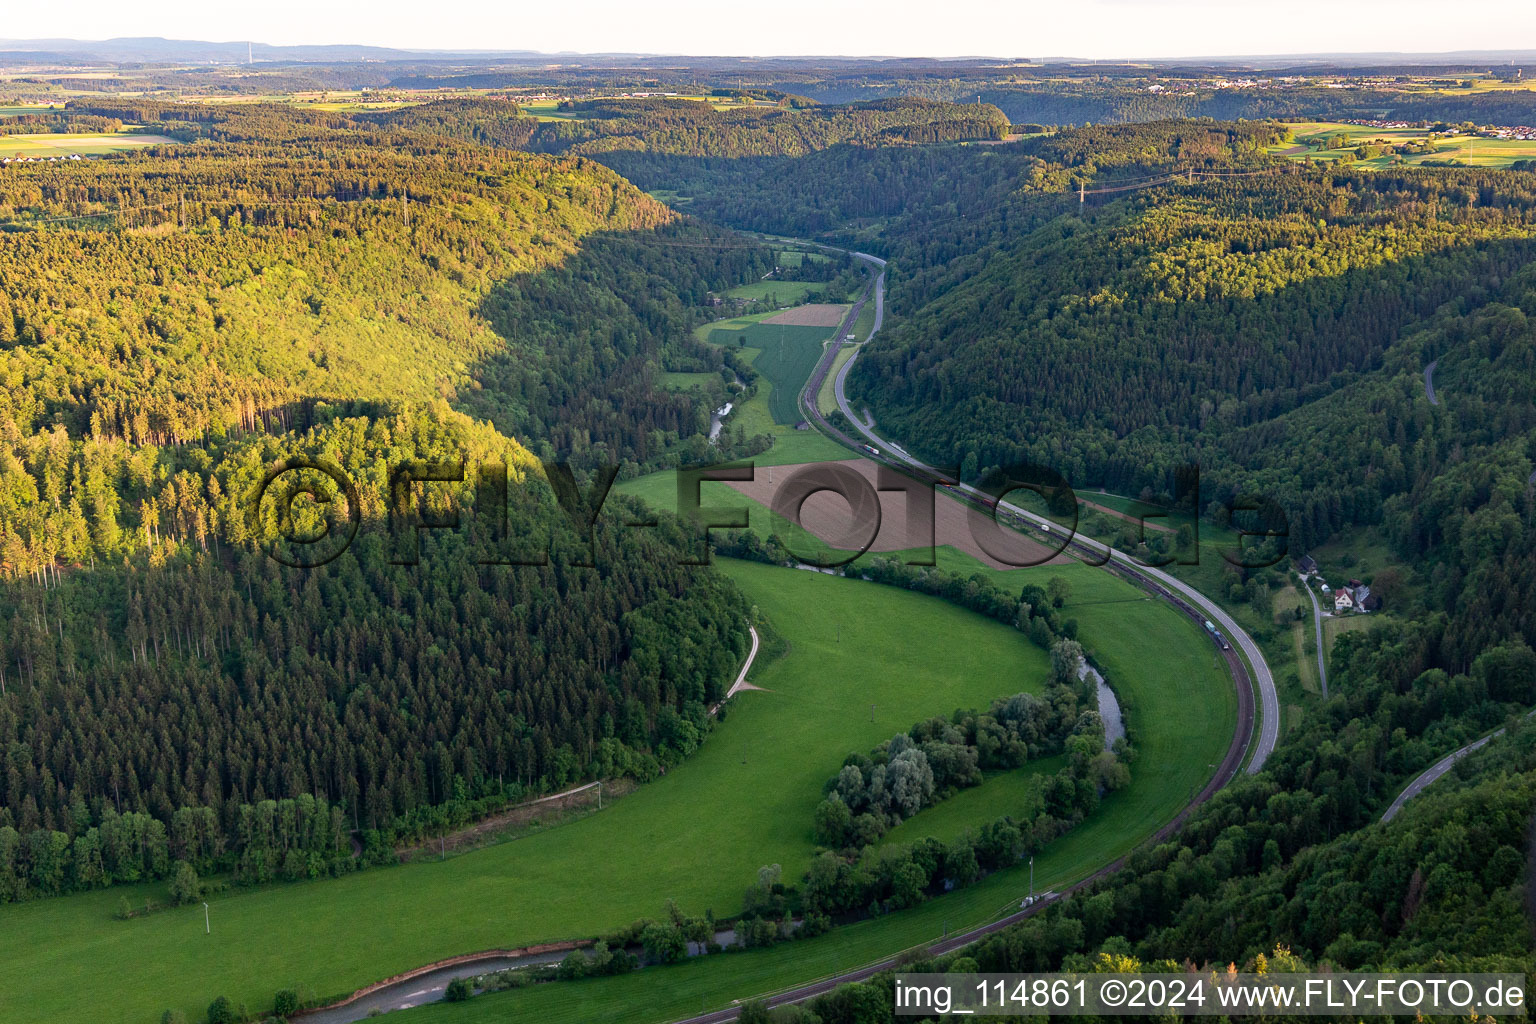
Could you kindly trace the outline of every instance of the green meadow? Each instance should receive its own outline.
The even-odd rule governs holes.
[[[826,262],[830,257],[821,253],[813,253],[796,250],[783,250],[776,253],[776,261],[780,267],[801,267],[808,260],[814,262]]]
[[[792,425],[801,419],[797,399],[823,351],[824,345],[836,328],[759,322],[737,326],[717,326],[708,333],[708,341],[713,344],[737,346],[748,352],[750,363],[771,385],[768,401],[768,412],[776,424]]]
[[[727,426],[740,426],[748,437],[766,433],[774,438],[773,447],[753,458],[761,466],[792,464],[849,457],[848,450],[813,430],[795,430],[793,424],[799,419],[796,399],[820,356],[821,344],[832,336],[832,328],[762,324],[772,313],[736,317],[696,327],[696,337],[712,343],[739,346],[760,375],[754,397],[737,405],[726,422]],[[792,336],[779,334],[780,329],[801,333],[799,342],[790,341],[790,345],[803,344],[807,351],[796,353],[780,350],[775,340]],[[808,354],[814,345],[814,357]],[[665,507],[672,507],[671,497]]]
[[[1458,136],[1433,140],[1436,152],[1424,154],[1382,155],[1352,162],[1358,167],[1376,169],[1400,165],[1417,165],[1429,161],[1440,162],[1455,160],[1467,165],[1495,168],[1506,167],[1518,160],[1536,158],[1536,141]],[[1354,149],[1321,150],[1314,147],[1335,136],[1344,135],[1351,147],[1374,142],[1396,145],[1425,140],[1429,134],[1427,130],[1416,128],[1391,129],[1331,122],[1305,122],[1291,125],[1294,142],[1270,147],[1270,152],[1296,160],[1335,161],[1354,154]]]
[[[798,305],[809,301],[826,287],[825,282],[809,282],[784,279],[768,279],[737,286],[722,293],[729,298],[751,300],[770,300],[780,307]]]
[[[760,662],[750,678],[765,691],[739,694],[727,718],[687,762],[598,813],[520,839],[441,860],[367,871],[340,879],[224,892],[210,899],[211,935],[205,935],[202,907],[174,908],[124,922],[113,917],[121,898],[165,900],[164,886],[146,886],[0,907],[0,1018],[11,1024],[66,1020],[81,1006],[93,1007],[93,1021],[147,1024],[170,1006],[195,1015],[220,993],[255,1010],[268,1006],[276,989],[294,986],[310,997],[331,997],[420,964],[466,952],[598,934],[641,917],[661,915],[669,897],[690,913],[732,914],[760,865],[779,862],[791,878],[803,872],[814,850],[810,823],[824,783],[851,750],[867,750],[923,717],[986,703],[1004,693],[1041,688],[1048,657],[1014,630],[935,599],[853,580],[745,563],[721,563],[749,594],[765,624],[782,639],[783,655]],[[138,965],[130,976],[104,967],[127,961]]]
[[[0,136],[0,157],[22,155],[36,157],[64,156],[75,153],[83,155],[98,155],[163,144],[174,144],[175,140],[160,135],[67,133],[48,134],[21,134]]]
[[[1106,572],[1078,564],[1003,571],[986,570],[961,552],[940,548],[939,565],[954,572],[975,569],[1012,588],[1062,575],[1072,586],[1064,614],[1079,620],[1081,637],[1118,693],[1137,750],[1130,787],[1109,796],[1093,815],[1035,857],[1035,891],[1059,890],[1134,848],[1181,808],[1209,777],[1229,743],[1236,707],[1231,681],[1195,624]],[[643,970],[627,976],[558,983],[481,996],[462,1004],[435,1003],[399,1014],[400,1024],[451,1024],[537,1018],[543,1024],[579,1024],[599,1020],[629,1024],[657,1024],[779,990],[869,963],[1013,911],[1029,888],[1029,866],[1024,863],[915,908],[846,926],[814,939],[784,943],[765,950],[694,959],[678,965]],[[1009,802],[1026,794],[1031,772],[1050,770],[1049,760],[989,779],[982,785],[924,812],[891,832],[892,839],[906,841],[924,834],[951,835],[994,819]],[[831,580],[821,574],[721,562],[755,601],[771,574]],[[964,671],[959,641],[941,643],[932,654]],[[887,586],[855,582],[873,602]],[[1014,680],[999,680],[998,693],[1017,691]]]

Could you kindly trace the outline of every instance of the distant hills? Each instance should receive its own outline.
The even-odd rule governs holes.
[[[0,55],[13,61],[18,58],[63,62],[98,61],[116,63],[201,63],[240,64],[252,59],[258,62],[335,62],[372,60],[387,61],[436,57],[492,57],[499,59],[543,56],[530,51],[469,51],[441,52],[346,44],[275,46],[258,42],[230,41],[175,40],[158,37],[125,37],[95,41],[68,39],[0,39]]]
[[[76,64],[80,63],[227,64],[290,62],[329,63],[367,61],[437,60],[522,62],[555,60],[581,65],[676,63],[680,55],[632,53],[546,53],[530,50],[423,50],[347,44],[278,46],[257,42],[165,39],[161,37],[122,37],[96,41],[61,38],[35,39],[0,39],[0,63]],[[1378,52],[1207,56],[1136,61],[1147,66],[1188,65],[1235,65],[1271,68],[1308,65],[1361,66],[1437,64],[1527,64],[1536,62],[1536,49],[1410,53]],[[929,58],[901,58],[873,55],[818,56],[786,55],[765,58],[689,55],[685,59],[690,63],[810,61],[825,65],[874,61],[901,62],[939,62]],[[1034,63],[1124,65],[1125,60],[1099,61],[1089,57],[1037,57]],[[1018,57],[986,56],[947,59],[942,63],[986,63],[1023,61]]]

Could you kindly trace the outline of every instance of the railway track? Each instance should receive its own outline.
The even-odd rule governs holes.
[[[1247,770],[1257,772],[1272,749],[1277,735],[1278,701],[1268,668],[1252,639],[1209,599],[1157,569],[1137,562],[1092,539],[1074,536],[1063,547],[1091,565],[1098,565],[1170,605],[1200,626],[1212,620],[1226,627],[1234,644],[1222,645],[1205,627],[1201,630],[1222,658],[1233,679],[1238,706],[1236,729],[1222,761],[1206,784],[1179,813],[1153,833],[1146,843],[1156,845],[1174,834],[1195,810],[1236,778],[1254,741],[1257,711],[1255,691],[1263,698],[1263,727]],[[827,421],[816,407],[816,397],[861,310],[872,294],[881,308],[885,261],[864,254],[850,253],[869,262],[877,271],[807,381],[799,400],[808,421],[862,456],[936,484],[943,484],[951,498],[995,512],[1001,509],[1017,521],[1040,525],[1049,521],[941,475],[874,433],[850,409],[840,386],[836,388],[839,410],[865,437],[857,440]],[[950,953],[1024,920],[1048,906],[1121,870],[1128,853],[1059,891],[999,919],[940,940],[925,947],[930,955]],[[768,996],[764,1001],[770,1006],[802,1002],[844,985],[863,981],[899,965],[901,954]],[[739,1016],[739,1007],[731,1007],[683,1019],[677,1024],[726,1024]],[[852,358],[843,366],[837,385],[853,362]]]

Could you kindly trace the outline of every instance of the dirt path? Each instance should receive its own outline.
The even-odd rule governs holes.
[[[401,861],[408,861],[425,854],[438,854],[458,850],[474,844],[488,835],[531,821],[544,811],[566,809],[577,802],[574,798],[603,784],[599,780],[556,793],[520,803],[481,821],[436,839],[428,839],[396,850]]]
[[[1325,662],[1325,643],[1323,629],[1321,609],[1318,601],[1310,586],[1310,578],[1302,576],[1303,586],[1311,600],[1313,611],[1314,624],[1316,636],[1316,648],[1317,664],[1321,693],[1324,698],[1328,698],[1328,686]]]
[[[748,655],[736,679],[722,700],[728,700],[738,692],[746,690],[758,690],[762,688],[752,685],[746,681],[747,674],[754,661],[759,649],[759,636],[754,627],[749,625],[749,632],[751,636],[751,647]]]
[[[1174,532],[1172,527],[1159,523],[1148,520],[1143,520],[1130,514],[1097,503],[1080,496],[1078,498],[1079,503],[1096,511],[1133,523],[1144,523],[1145,528],[1149,530],[1167,532]]]

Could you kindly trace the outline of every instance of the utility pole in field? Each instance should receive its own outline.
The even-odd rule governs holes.
[[[211,935],[211,920],[209,914],[209,906],[207,902],[204,902],[203,905],[205,909],[205,934]]]

